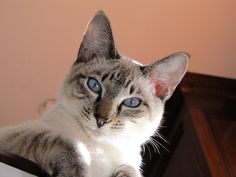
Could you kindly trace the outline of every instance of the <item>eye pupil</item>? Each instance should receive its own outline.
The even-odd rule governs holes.
[[[87,84],[90,90],[96,93],[100,93],[102,89],[102,88],[100,84],[97,80],[93,78],[89,78]]]
[[[96,89],[97,88],[99,87],[97,83],[93,83],[93,86],[92,87]]]

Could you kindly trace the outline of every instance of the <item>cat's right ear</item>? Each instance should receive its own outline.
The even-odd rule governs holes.
[[[116,49],[112,33],[111,26],[109,20],[103,11],[98,11],[88,24],[80,46],[77,59],[75,63],[76,64],[82,62],[87,62],[92,60],[101,58],[110,59],[116,59],[120,58],[120,57]]]

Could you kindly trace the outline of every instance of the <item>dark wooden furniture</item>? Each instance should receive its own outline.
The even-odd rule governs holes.
[[[236,80],[222,78],[203,75],[191,73],[187,73],[175,94],[169,101],[167,105],[166,118],[166,128],[161,130],[162,134],[166,137],[169,142],[169,145],[162,142],[169,150],[169,152],[162,148],[160,155],[152,153],[151,161],[147,152],[144,156],[144,161],[146,164],[144,167],[144,173],[145,177],[172,177],[176,176],[180,177],[236,177]]]

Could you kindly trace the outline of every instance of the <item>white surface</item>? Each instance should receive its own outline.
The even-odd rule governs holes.
[[[28,173],[15,168],[0,162],[0,177],[37,177]]]

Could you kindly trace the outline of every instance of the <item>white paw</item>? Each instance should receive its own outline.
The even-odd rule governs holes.
[[[141,177],[140,172],[134,169],[133,167],[125,165],[122,165],[113,172],[112,177]]]

